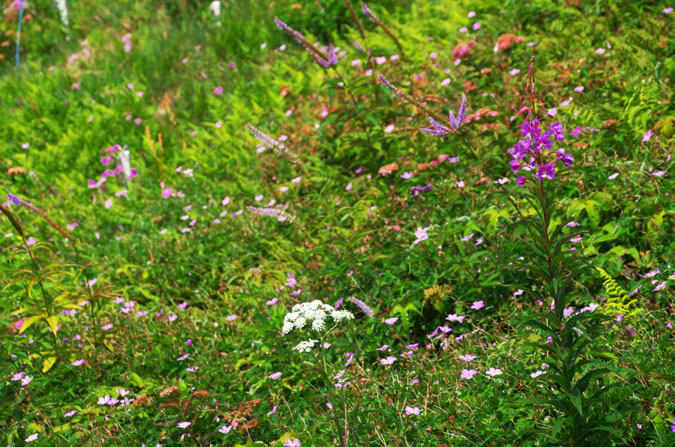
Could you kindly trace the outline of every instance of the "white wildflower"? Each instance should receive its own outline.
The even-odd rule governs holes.
[[[214,1],[210,4],[209,9],[210,13],[217,17],[220,17],[221,13],[221,2],[219,1]]]
[[[348,320],[354,318],[351,312],[343,310],[337,310],[330,306],[318,300],[310,302],[297,304],[293,306],[292,311],[285,316],[282,331],[288,333],[295,329],[301,329],[307,324],[311,324],[312,328],[317,331],[325,330],[326,325],[326,321],[330,316],[336,323],[344,320]]]
[[[318,341],[319,340],[315,340],[311,339],[309,340],[300,342],[294,349],[300,352],[310,352],[314,346]]]
[[[55,2],[56,6],[59,11],[62,22],[66,27],[69,26],[68,11],[67,7],[66,0],[55,0]]]

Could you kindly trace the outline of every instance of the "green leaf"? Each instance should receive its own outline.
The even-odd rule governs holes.
[[[49,371],[54,365],[56,363],[57,357],[53,356],[52,357],[48,357],[44,360],[42,372],[45,373]]]
[[[145,387],[145,383],[141,377],[137,374],[132,372],[129,380],[129,384],[136,386],[140,388],[144,388]]]
[[[39,315],[35,315],[28,318],[24,321],[22,326],[20,330],[19,329],[19,334],[21,334],[36,322],[45,318],[46,316],[45,314],[41,314]]]
[[[48,317],[47,316],[46,320],[53,333],[56,334],[58,329],[58,316],[56,315],[52,315]]]
[[[581,395],[577,391],[573,391],[573,392],[568,394],[570,400],[579,413],[579,415],[583,416],[583,411],[581,399]]]

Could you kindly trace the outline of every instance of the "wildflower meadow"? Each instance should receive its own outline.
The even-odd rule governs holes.
[[[625,446],[675,447],[675,46],[675,4],[670,0],[317,0],[120,0],[3,0],[0,45],[0,446],[466,447]]]

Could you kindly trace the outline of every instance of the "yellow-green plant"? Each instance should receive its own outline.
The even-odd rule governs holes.
[[[631,298],[630,294],[613,279],[606,271],[601,268],[595,268],[603,279],[603,283],[609,296],[605,308],[607,314],[614,315],[623,315],[629,317],[639,314],[644,309],[637,307],[632,310],[630,309],[638,302],[637,298]]]

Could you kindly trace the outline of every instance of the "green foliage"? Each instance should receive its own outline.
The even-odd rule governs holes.
[[[630,294],[614,280],[607,272],[600,268],[596,268],[603,280],[603,284],[609,296],[606,307],[606,312],[611,315],[623,315],[627,317],[632,317],[643,311],[643,309],[639,307],[632,309],[630,308],[638,302],[637,298],[631,299]]]
[[[69,2],[70,26],[63,25],[52,0],[28,1],[21,37],[21,69],[14,70],[17,21],[10,4],[0,29],[0,193],[11,192],[36,205],[78,241],[69,242],[40,216],[3,203],[16,219],[0,219],[0,431],[2,445],[281,445],[296,438],[305,446],[338,444],[361,445],[546,446],[574,438],[588,445],[672,445],[673,404],[672,279],[675,252],[672,153],[673,16],[661,12],[667,5],[644,1],[475,1],[367,2],[384,26],[371,22],[352,1],[363,35],[342,0],[221,1],[221,17],[208,13],[208,3],[193,1]],[[522,81],[533,50],[536,55],[539,92],[566,131],[561,147],[574,156],[574,167],[560,172],[544,198],[520,195],[505,152],[520,138]],[[280,334],[285,316],[297,303],[316,299],[355,312],[317,358],[293,352],[294,334]],[[273,25],[277,15],[315,44],[338,47],[339,65],[324,71],[298,43]],[[424,108],[442,117],[457,109],[463,92],[472,121],[442,139],[418,131],[430,126]],[[257,147],[244,124],[251,123],[298,154],[299,165]],[[111,175],[96,189],[89,184],[121,165],[117,152],[102,164],[103,148],[127,146],[138,176]],[[248,212],[248,206],[277,207],[297,217],[291,224]],[[376,82],[381,73],[415,100],[404,102]],[[473,39],[477,44],[455,65],[454,48]],[[507,33],[524,39],[496,52],[495,43]],[[610,277],[623,279],[635,289],[634,304]],[[346,297],[361,298],[376,314],[370,319]],[[620,307],[630,306],[623,321],[606,319]],[[125,52],[122,37],[131,34],[131,49]],[[597,303],[595,312],[574,313]],[[600,277],[587,264],[608,272]],[[524,395],[536,399],[519,406]],[[478,372],[469,380],[463,370]]]

